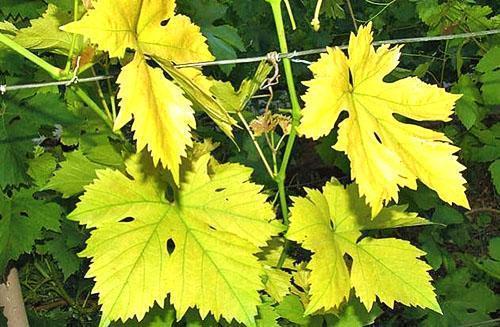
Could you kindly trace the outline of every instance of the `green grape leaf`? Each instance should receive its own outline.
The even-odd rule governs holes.
[[[498,91],[500,88],[500,46],[496,46],[487,52],[477,65],[476,69],[484,74],[480,78],[482,85],[481,89],[483,97],[485,104],[491,105],[495,105],[500,104],[500,92]]]
[[[422,326],[437,327],[460,326],[480,323],[491,320],[489,314],[497,310],[500,305],[500,299],[496,294],[483,283],[473,282],[469,273],[466,269],[461,269],[450,274],[441,280],[437,282],[436,287],[442,303],[443,315],[440,315],[433,312],[422,322]]]
[[[37,246],[37,252],[41,254],[50,254],[56,261],[63,274],[65,281],[73,274],[79,270],[82,261],[72,249],[68,248],[66,241],[66,235],[62,233],[48,232],[44,234],[45,242],[42,244]]]
[[[20,16],[26,18],[34,18],[39,16],[43,11],[47,7],[43,1],[23,0],[2,0],[0,10],[5,16],[10,16],[15,17]]]
[[[263,302],[258,308],[259,316],[256,321],[257,327],[278,327],[280,326],[277,321],[280,317],[278,313],[276,312],[276,308],[272,306],[273,300],[268,297],[263,297]]]
[[[27,173],[32,178],[35,185],[39,187],[43,187],[47,182],[53,173],[56,169],[56,164],[57,166],[56,159],[49,153],[45,152],[40,155],[36,156],[33,159],[29,160],[29,165]]]
[[[91,161],[80,151],[76,151],[74,152],[66,153],[66,161],[60,163],[61,168],[56,171],[54,175],[44,187],[45,190],[54,190],[62,193],[63,198],[68,198],[84,191],[84,186],[88,185],[97,177],[96,170],[105,168],[104,166]]]
[[[245,51],[245,46],[235,27],[228,25],[220,25],[215,23],[226,15],[228,6],[215,0],[200,0],[185,3],[186,11],[201,27],[203,34],[207,37],[207,41],[211,51],[218,60],[231,59],[237,58],[236,50],[243,52]],[[235,65],[220,65],[221,70],[227,75],[231,72]]]
[[[53,203],[48,203],[34,198],[33,191],[27,189],[23,189],[9,198],[4,194],[0,194],[0,272],[4,271],[7,264],[10,260],[16,260],[22,254],[26,252],[30,252],[35,241],[43,237],[43,229],[54,231],[58,231],[60,227],[60,222],[61,210],[57,204]]]
[[[180,69],[176,69],[174,66],[167,62],[162,60],[157,60],[162,67],[186,93],[189,98],[198,109],[202,109],[219,127],[232,141],[234,138],[232,131],[232,126],[236,124],[236,121],[228,114],[229,108],[225,108],[223,103],[214,98],[210,92],[210,88],[212,84],[211,80],[202,74],[202,72],[197,69],[190,68]]]
[[[383,312],[381,308],[375,305],[369,313],[357,297],[352,297],[348,303],[342,310],[338,317],[335,317],[333,322],[334,326],[339,327],[364,326],[368,326],[374,324],[376,318],[380,316]]]
[[[65,12],[62,12],[59,8],[52,4],[49,4],[47,10],[41,17],[30,21],[30,26],[17,31],[14,41],[27,49],[38,50],[44,50],[58,54],[67,55],[71,48],[73,40],[73,35],[69,33],[60,30],[59,27],[64,24],[72,20],[72,16]],[[75,44],[74,53],[79,53],[83,47],[83,38],[78,36]]]
[[[58,95],[50,93],[44,94],[40,93],[30,99],[25,99],[7,95],[4,99],[3,104],[0,101],[0,109],[3,113],[0,117],[0,160],[2,164],[0,167],[0,186],[12,185],[16,185],[27,180],[27,175],[28,161],[27,154],[31,153],[36,143],[42,140],[38,132],[41,126],[52,126],[55,124],[63,124],[74,122],[75,118],[65,107]]]
[[[482,101],[481,95],[475,83],[470,76],[466,75],[462,75],[459,79],[457,85],[453,87],[453,92],[464,95],[458,101],[456,105],[456,113],[458,117],[464,126],[469,129],[477,123],[479,118],[480,113],[480,109],[477,103],[481,103]]]
[[[101,170],[97,172],[98,179],[88,186],[77,207],[68,217],[93,229],[82,256],[91,258],[92,262],[87,276],[95,279],[94,293],[99,293],[103,313],[102,324],[119,319],[124,321],[135,316],[140,320],[155,302],[161,304],[169,292],[171,301],[180,317],[191,307],[197,306],[203,318],[210,312],[218,319],[222,317],[229,321],[234,319],[249,326],[255,326],[255,318],[260,300],[258,291],[264,288],[260,276],[264,274],[263,268],[255,255],[270,237],[280,232],[283,228],[274,218],[274,214],[259,186],[248,181],[252,170],[236,164],[209,164],[210,154],[205,154],[195,161],[173,202],[166,198],[167,183],[164,172],[153,168],[151,161],[140,155],[132,157],[127,164],[127,175],[113,170]]]
[[[285,271],[274,268],[266,265],[265,268],[264,284],[266,293],[270,295],[272,298],[278,302],[281,302],[288,293],[291,285],[291,275]]]
[[[429,222],[412,213],[404,213],[405,206],[384,208],[372,221],[370,209],[359,195],[357,187],[352,183],[346,189],[336,181],[326,184],[322,191],[307,189],[307,197],[293,197],[294,204],[291,210],[290,226],[286,236],[291,240],[301,243],[304,248],[314,253],[307,267],[312,271],[309,278],[310,288],[310,301],[304,313],[310,314],[323,309],[328,310],[338,307],[349,298],[351,286],[356,290],[356,294],[369,312],[377,297],[392,309],[395,301],[408,305],[425,307],[440,312],[431,283],[431,278],[427,272],[432,268],[418,258],[426,254],[406,241],[392,238],[378,239],[367,237],[359,240],[362,230],[370,229],[395,228],[428,224]],[[353,261],[350,273],[344,259],[346,252]]]
[[[446,205],[439,205],[434,212],[431,221],[435,223],[439,223],[445,225],[460,224],[464,222],[464,215],[459,211],[450,206]]]
[[[296,324],[301,325],[307,325],[310,319],[309,317],[305,316],[303,304],[301,302],[299,297],[295,295],[287,295],[279,304],[276,308],[277,313],[282,317]]]
[[[224,104],[224,107],[230,112],[240,112],[244,110],[253,96],[260,90],[263,83],[273,68],[267,61],[261,61],[252,78],[243,80],[237,92],[230,83],[226,82],[214,81],[210,89],[211,93]]]

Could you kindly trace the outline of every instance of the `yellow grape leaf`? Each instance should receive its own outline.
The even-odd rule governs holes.
[[[218,319],[222,317],[229,321],[234,320],[254,327],[257,307],[261,302],[259,293],[264,287],[261,277],[265,272],[256,255],[271,237],[282,231],[282,225],[275,220],[272,206],[266,202],[267,196],[261,193],[262,187],[248,181],[253,170],[237,164],[209,164],[210,154],[205,154],[192,163],[192,168],[186,175],[186,180],[173,202],[166,198],[167,181],[162,171],[154,167],[145,155],[134,155],[127,163],[127,175],[115,170],[101,170],[97,172],[98,178],[86,187],[86,191],[76,209],[68,217],[85,225],[92,230],[85,249],[81,255],[92,259],[88,275],[96,280],[93,292],[99,294],[99,302],[102,307],[102,325],[119,319],[125,321],[136,316],[140,321],[155,302],[161,307],[168,293],[180,320],[188,308],[197,306],[203,318],[210,312]]]
[[[96,44],[100,50],[107,51],[111,57],[123,57],[127,48],[135,50],[139,50],[148,55],[154,56],[178,63],[182,63],[213,60],[214,58],[210,53],[205,39],[200,32],[200,28],[192,23],[188,17],[181,15],[175,15],[176,0],[131,0],[125,1],[101,0],[94,3],[94,9],[90,9],[86,15],[80,20],[63,26],[62,30],[87,36],[92,43]]]
[[[181,89],[171,81],[165,78],[161,69],[150,67],[146,62],[145,57],[136,52],[134,60],[125,66],[119,76],[117,82],[121,86],[117,97],[121,99],[120,105],[121,109],[115,123],[115,129],[120,129],[134,117],[132,128],[134,132],[134,137],[137,141],[137,152],[147,147],[151,152],[155,165],[160,161],[169,168],[177,185],[179,184],[179,168],[181,161],[181,157],[186,157],[186,147],[192,147],[190,128],[195,128],[196,123],[190,101],[185,98]]]
[[[186,94],[196,106],[206,112],[208,116],[212,119],[227,136],[233,140],[234,136],[232,132],[232,126],[236,124],[236,121],[228,114],[228,107],[223,105],[218,99],[213,96],[209,89],[213,82],[199,70],[194,68],[188,68],[178,69],[174,67],[170,63],[163,60],[159,60],[160,65],[163,67],[174,80],[177,83],[185,90]]]
[[[429,224],[427,220],[420,218],[415,214],[402,212],[406,207],[397,206],[385,208],[372,220],[370,209],[359,196],[357,187],[353,184],[345,188],[335,180],[326,184],[322,191],[308,189],[306,197],[294,197],[291,211],[290,226],[286,235],[288,239],[301,243],[304,248],[313,252],[312,258],[307,267],[310,271],[309,282],[310,301],[306,308],[306,314],[337,308],[349,298],[351,287],[355,289],[357,295],[369,312],[378,295],[379,300],[392,308],[395,301],[408,305],[418,306],[440,312],[430,277],[427,271],[432,268],[417,258],[426,254],[409,243],[395,238],[378,239],[366,238],[359,240],[362,230],[382,228],[391,228]],[[350,272],[344,258],[346,252],[353,261]]]
[[[444,201],[468,208],[469,204],[465,195],[464,179],[460,174],[465,169],[453,154],[459,150],[444,134],[401,121],[404,117],[418,121],[449,121],[455,103],[461,95],[450,94],[436,86],[427,84],[414,77],[406,78],[389,84],[383,80],[399,63],[400,46],[391,48],[387,45],[380,46],[376,51],[372,45],[373,38],[370,24],[360,28],[357,36],[351,35],[348,52],[349,58],[338,48],[328,48],[328,52],[309,67],[314,74],[314,79],[305,83],[309,90],[303,97],[305,104],[299,129],[300,133],[307,137],[315,139],[326,135],[332,130],[342,111],[347,111],[350,116],[340,123],[338,141],[334,148],[346,153],[351,162],[351,173],[359,187],[361,195],[365,195],[367,203],[371,204],[373,217],[377,214],[386,203],[393,199],[397,201],[399,188],[404,187],[416,189],[418,179],[437,192]]]
[[[133,0],[125,1],[101,0],[94,3],[94,8],[89,10],[82,19],[61,27],[65,31],[81,34],[87,37],[101,49],[108,52],[111,57],[123,57],[128,48],[136,51],[134,60],[123,68],[118,80],[120,87],[119,97],[121,109],[114,125],[115,130],[121,128],[134,117],[133,128],[137,142],[138,152],[147,146],[156,164],[160,162],[171,171],[175,182],[179,183],[179,165],[182,157],[186,156],[186,148],[192,145],[190,129],[195,127],[194,113],[191,107],[192,103],[186,99],[180,88],[166,78],[160,69],[150,67],[145,60],[152,58],[175,64],[200,61],[209,61],[214,59],[198,26],[194,25],[187,16],[175,15],[175,0]],[[231,135],[231,125],[236,122],[220,107],[220,114],[226,119],[224,130]]]

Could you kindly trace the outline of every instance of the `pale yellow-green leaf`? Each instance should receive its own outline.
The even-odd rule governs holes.
[[[264,266],[265,272],[264,280],[265,290],[272,298],[278,302],[281,302],[286,295],[289,294],[289,290],[291,285],[291,275],[283,270],[277,269],[267,265]]]
[[[418,306],[442,312],[436,300],[433,288],[429,287],[431,279],[427,271],[432,269],[428,264],[416,258],[426,255],[424,252],[413,246],[409,242],[393,238],[381,239],[375,239],[367,237],[355,244],[349,254],[353,259],[351,274],[351,281],[357,295],[369,312],[377,297],[392,309],[395,301],[410,306]]]
[[[47,10],[41,17],[30,21],[30,26],[20,29],[13,40],[28,49],[39,50],[45,50],[60,54],[67,55],[72,45],[73,40],[73,36],[69,33],[60,30],[59,26],[63,23],[70,20],[73,17],[58,9],[54,4],[49,4]],[[82,38],[78,37],[75,41],[75,53],[79,53],[83,45]]]
[[[134,117],[134,121],[132,127],[139,152],[146,147],[151,153],[155,164],[160,162],[171,171],[175,182],[179,184],[179,169],[181,158],[186,156],[186,148],[192,146],[191,128],[195,128],[196,123],[190,101],[185,98],[181,89],[172,82],[165,78],[161,69],[150,67],[141,53],[137,52],[133,61],[123,68],[116,82],[121,86],[117,97],[121,99],[120,104],[121,109],[115,123],[115,129],[120,129]]]
[[[230,139],[235,139],[231,127],[237,123],[228,113],[228,108],[224,107],[217,99],[212,96],[210,89],[212,82],[209,78],[202,74],[200,70],[192,68],[177,69],[170,64],[170,63],[160,59],[159,62],[162,66],[174,80],[177,83],[185,90],[186,94],[197,107],[207,113],[207,114]]]
[[[236,164],[212,165],[209,172],[210,154],[201,156],[193,165],[174,202],[167,200],[166,195],[167,182],[163,172],[157,168],[143,156],[134,156],[127,162],[127,176],[119,171],[107,170],[97,171],[98,179],[86,188],[86,192],[70,218],[93,229],[82,254],[92,259],[88,275],[96,281],[93,292],[99,294],[99,302],[102,307],[104,322],[129,319],[135,316],[140,320],[155,302],[162,306],[168,293],[179,318],[191,307],[197,307],[204,318],[210,311],[218,320],[221,316],[230,321],[234,319],[249,326],[255,326],[257,307],[261,302],[258,292],[264,288],[261,278],[265,271],[255,255],[268,239],[282,230],[282,226],[275,220],[271,205],[266,202],[266,195],[259,192],[263,188],[250,182],[251,169]]]
[[[431,269],[427,264],[417,258],[425,254],[405,241],[394,239],[363,239],[359,241],[362,230],[391,228],[429,224],[427,220],[418,217],[413,213],[405,213],[402,206],[385,208],[372,221],[370,208],[359,196],[356,185],[352,184],[345,188],[335,180],[326,184],[322,192],[315,190],[307,190],[307,197],[294,197],[291,210],[290,225],[286,237],[291,240],[301,243],[304,248],[313,252],[312,258],[307,267],[311,271],[308,279],[310,300],[305,312],[309,314],[322,310],[336,309],[348,299],[351,286],[355,291],[369,311],[378,296],[381,301],[392,307],[395,300],[407,305],[426,307],[436,311],[440,311],[427,271]],[[350,273],[345,261],[345,253],[354,260]],[[386,245],[384,249],[374,250],[376,244]],[[376,262],[383,267],[375,267]],[[366,280],[361,277],[367,275]]]
[[[399,63],[400,47],[390,48],[384,45],[375,50],[372,43],[371,23],[360,29],[357,36],[351,34],[348,59],[339,48],[330,49],[315,63],[310,66],[315,78],[305,84],[309,89],[303,97],[305,105],[299,130],[304,136],[316,139],[327,134],[332,130],[342,111],[347,111],[349,116],[339,124],[339,137],[335,149],[346,153],[351,162],[351,174],[359,186],[360,192],[371,206],[373,216],[379,213],[383,206],[393,199],[398,200],[398,192],[401,187],[417,188],[417,178],[437,192],[444,201],[457,204],[469,208],[465,193],[464,180],[460,173],[465,169],[458,161],[454,153],[459,151],[444,134],[401,121],[400,116],[419,121],[449,121],[455,103],[461,95],[449,94],[445,90],[411,77],[388,84],[383,80]]]
[[[291,222],[286,238],[300,243],[307,249],[314,253],[308,267],[311,271],[309,278],[311,299],[306,309],[307,314],[324,309],[336,308],[348,298],[350,290],[349,274],[341,252],[337,243],[332,229],[333,223],[327,200],[319,191],[309,190],[307,198],[293,198],[294,204],[291,210]]]

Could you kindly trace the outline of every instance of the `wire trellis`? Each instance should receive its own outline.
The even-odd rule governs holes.
[[[449,40],[455,39],[481,37],[491,35],[500,34],[500,28],[493,30],[489,30],[476,32],[435,36],[408,38],[394,39],[378,41],[373,42],[373,45],[396,44],[403,44]],[[17,85],[12,85],[0,84],[0,94],[12,91],[24,89],[31,89],[54,86],[68,86],[77,83],[82,83],[95,82],[112,79],[116,76],[114,75],[104,75],[100,76],[85,78],[73,78],[69,80],[65,80],[52,82],[36,83]],[[203,62],[188,63],[175,65],[176,68],[198,68],[211,66],[241,64],[252,63],[263,61],[269,59],[269,54],[252,57],[227,60],[222,60]],[[314,49],[284,53],[278,53],[276,57],[278,60],[285,59],[289,59],[297,63],[310,64],[308,61],[295,58],[311,55],[325,53],[327,48],[318,48]],[[348,45],[340,45],[339,49],[347,49]]]

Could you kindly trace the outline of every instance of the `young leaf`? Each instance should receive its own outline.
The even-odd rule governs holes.
[[[310,314],[322,309],[327,310],[335,308],[348,299],[351,287],[355,288],[357,295],[369,312],[377,295],[383,303],[392,308],[395,301],[408,305],[420,306],[440,312],[427,270],[432,269],[426,263],[417,259],[426,253],[414,247],[408,242],[392,238],[384,239],[365,238],[358,242],[362,229],[391,228],[428,224],[426,220],[418,217],[414,214],[401,212],[403,207],[384,208],[372,221],[369,208],[359,196],[357,188],[353,183],[345,189],[337,181],[326,184],[322,192],[315,190],[307,190],[307,198],[296,197],[291,212],[291,222],[287,235],[288,239],[301,243],[303,247],[314,253],[308,267],[311,271],[309,280],[311,298],[305,312]],[[346,252],[352,258],[353,262],[350,274],[344,258]]]
[[[135,316],[140,320],[154,303],[162,304],[168,292],[179,318],[191,307],[197,306],[203,318],[210,312],[218,319],[222,316],[229,321],[233,319],[254,327],[257,307],[261,302],[258,291],[264,288],[260,276],[264,274],[263,267],[254,256],[269,238],[282,230],[281,225],[273,220],[274,214],[259,186],[249,182],[251,169],[235,164],[209,166],[210,154],[205,154],[195,161],[173,203],[165,196],[167,184],[160,172],[140,156],[136,156],[129,160],[127,166],[127,175],[111,170],[97,171],[98,179],[86,188],[86,192],[70,218],[94,229],[82,255],[93,259],[87,276],[95,278],[96,284],[93,292],[99,293],[103,314],[103,321],[126,320]]]
[[[401,116],[418,121],[449,121],[455,103],[461,96],[450,94],[435,86],[424,83],[417,78],[406,78],[393,83],[387,83],[382,80],[399,64],[400,47],[390,48],[386,44],[375,50],[372,43],[371,23],[360,29],[357,36],[351,34],[348,59],[339,48],[329,48],[327,54],[310,66],[315,78],[305,83],[309,88],[303,98],[306,103],[299,130],[303,135],[316,139],[329,133],[333,128],[341,112],[347,110],[350,116],[339,124],[339,139],[334,148],[347,154],[351,162],[351,172],[367,202],[371,205],[374,217],[381,210],[383,205],[393,199],[397,200],[400,186],[416,189],[418,179],[437,192],[444,201],[469,207],[465,193],[464,180],[460,173],[464,168],[453,154],[458,150],[445,135],[416,125],[401,122],[396,117]],[[324,94],[332,94],[326,98]]]
[[[117,82],[121,85],[118,96],[121,100],[120,104],[121,110],[115,122],[115,129],[123,128],[134,116],[134,122],[132,126],[137,143],[137,151],[143,150],[147,146],[151,152],[155,165],[160,161],[170,169],[176,183],[179,184],[179,169],[181,158],[186,156],[186,147],[192,146],[190,129],[195,127],[196,123],[190,101],[185,98],[181,89],[172,82],[166,79],[160,69],[150,67],[142,54],[136,53],[134,60],[123,68]]]

